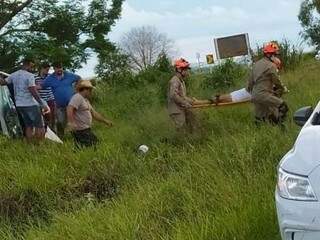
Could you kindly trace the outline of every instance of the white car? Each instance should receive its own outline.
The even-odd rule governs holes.
[[[2,132],[9,137],[10,137],[10,133],[9,135],[10,130],[8,130],[7,125],[3,116],[1,105],[4,103],[2,101],[9,101],[8,99],[10,98],[8,89],[0,86],[0,129],[0,133]],[[45,137],[48,139],[57,143],[63,143],[61,139],[48,127],[47,126]],[[0,78],[5,78],[9,76],[11,76],[10,75],[4,72],[0,71]],[[13,107],[13,102],[12,105]]]
[[[0,77],[8,77],[10,75],[4,72],[0,71]]]
[[[320,240],[320,101],[314,111],[312,107],[305,107],[299,110],[295,114],[294,119],[297,124],[303,127],[297,139],[293,148],[287,153],[279,164],[278,173],[278,181],[275,195],[277,212],[281,235],[283,240]]]

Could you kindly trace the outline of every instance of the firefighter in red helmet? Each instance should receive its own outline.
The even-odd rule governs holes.
[[[255,63],[254,65],[248,81],[247,91],[251,93],[252,97],[252,102],[254,105],[256,122],[269,122],[273,124],[281,124],[284,120],[289,109],[287,105],[281,97],[285,89],[280,80],[277,68],[278,60],[277,55],[279,55],[279,48],[278,44],[272,42],[267,44],[263,47],[263,51],[264,57]]]
[[[167,97],[168,108],[168,112],[170,117],[173,121],[177,129],[182,129],[187,127],[189,130],[194,131],[194,116],[191,110],[192,106],[196,104],[196,100],[187,96],[185,80],[189,75],[190,66],[189,62],[182,58],[175,61],[174,65],[176,74],[169,82]]]

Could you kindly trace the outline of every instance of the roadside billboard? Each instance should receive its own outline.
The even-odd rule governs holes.
[[[215,47],[217,58],[218,60],[223,59],[240,56],[250,55],[250,47],[249,36],[246,32],[246,34],[242,34],[230,36],[219,38],[214,39]]]

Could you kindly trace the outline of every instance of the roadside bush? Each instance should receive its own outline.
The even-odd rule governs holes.
[[[171,61],[165,53],[161,53],[154,65],[150,65],[145,69],[135,74],[126,63],[123,55],[116,55],[120,58],[118,62],[113,61],[115,65],[119,64],[115,72],[111,72],[103,68],[101,64],[98,72],[101,79],[99,86],[100,86],[100,91],[95,95],[95,100],[98,101],[102,100],[107,92],[121,93],[123,96],[127,94],[130,95],[128,99],[132,99],[132,103],[134,106],[140,103],[149,105],[150,103],[159,102],[163,103],[166,99],[167,85],[173,74],[173,68],[171,64]],[[110,61],[108,60],[106,63],[105,67],[109,66]]]
[[[213,68],[211,72],[206,75],[204,80],[201,85],[202,85],[202,88],[208,89],[221,90],[225,90],[236,85],[236,83],[244,79],[247,74],[247,69],[248,68],[243,65],[235,63],[232,59],[227,59],[224,63],[220,65]]]
[[[104,58],[105,61],[101,61],[96,69],[96,71],[100,78],[100,82],[99,86],[103,89],[95,99],[97,101],[101,100],[102,95],[107,91],[112,89],[115,92],[121,92],[121,94],[128,90],[150,92],[150,88],[154,88],[152,99],[158,99],[162,102],[165,100],[168,81],[171,78],[174,71],[170,58],[164,53],[160,54],[156,62],[145,69],[135,73],[130,67],[127,56],[118,51],[114,52],[106,52]],[[142,95],[136,97],[142,97]]]
[[[156,87],[158,90],[157,97],[162,103],[166,97],[167,87],[169,81],[172,76],[172,73],[165,72],[161,71],[155,67],[148,67],[146,70],[142,71],[136,76],[135,77],[135,81],[139,83],[139,88],[143,88],[147,86],[148,85],[153,85],[155,89]]]

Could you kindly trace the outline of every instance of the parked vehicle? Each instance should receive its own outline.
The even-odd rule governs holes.
[[[278,181],[275,195],[277,212],[281,235],[283,240],[316,240],[320,239],[320,153],[320,101],[316,108],[308,107],[301,108],[295,113],[294,118],[296,124],[303,127],[293,147],[284,157],[279,164],[278,173]]]
[[[319,61],[320,61],[320,51],[317,51],[319,52],[315,55],[315,59]]]
[[[9,137],[18,138],[22,136],[22,129],[19,120],[15,105],[11,97],[10,92],[7,86],[0,86],[0,134],[3,134]],[[5,78],[9,76],[8,74],[0,71],[0,76],[1,78]]]

